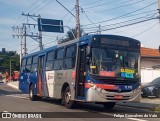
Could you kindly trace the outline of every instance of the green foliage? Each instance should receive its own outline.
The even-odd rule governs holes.
[[[10,67],[10,61],[11,63],[12,71],[19,71],[20,70],[20,66],[19,55],[15,52],[17,51],[10,51],[3,53],[4,52],[0,52],[0,72],[4,73],[5,71],[9,71]]]
[[[62,42],[65,42],[75,39],[76,37],[77,39],[77,32],[75,28],[73,28],[67,32],[67,38],[63,39]],[[80,36],[82,36],[82,28],[80,31]],[[75,38],[74,38],[74,37],[75,37]]]

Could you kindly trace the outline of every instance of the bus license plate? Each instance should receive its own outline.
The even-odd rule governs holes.
[[[114,95],[114,99],[123,99],[123,95]]]

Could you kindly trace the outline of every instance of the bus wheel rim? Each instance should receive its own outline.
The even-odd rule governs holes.
[[[67,92],[66,95],[65,100],[66,98],[66,103],[68,104],[70,102],[71,96],[70,92]]]
[[[30,97],[32,97],[33,96],[32,89],[30,92]]]

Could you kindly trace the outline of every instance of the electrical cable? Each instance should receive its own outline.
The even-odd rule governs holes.
[[[108,19],[103,21],[95,22],[94,24],[98,24],[103,23],[110,21],[116,20],[125,16],[129,15],[133,13],[135,13],[149,7],[157,3],[158,2],[152,2],[152,3],[148,5],[133,11],[123,14],[119,16]],[[88,26],[93,24],[85,24],[86,25],[80,25],[83,26]]]

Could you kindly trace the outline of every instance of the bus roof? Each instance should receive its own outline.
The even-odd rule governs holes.
[[[50,51],[56,48],[60,47],[74,43],[80,42],[83,41],[87,41],[88,43],[91,41],[88,41],[92,38],[94,37],[92,36],[106,36],[107,38],[107,36],[111,38],[113,37],[113,38],[117,37],[115,38],[122,38],[132,41],[133,40],[134,41],[141,42],[135,39],[124,36],[116,35],[101,34],[91,34],[89,35],[83,36],[78,39],[80,40],[76,39],[62,43],[58,44],[48,48],[35,52],[24,56],[21,58],[27,58],[28,57],[37,55],[41,53]]]

